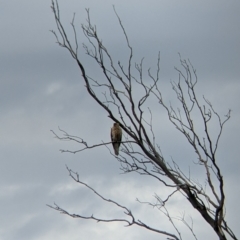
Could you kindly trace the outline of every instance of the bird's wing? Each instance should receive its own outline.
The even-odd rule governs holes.
[[[121,142],[122,140],[122,133],[120,129],[118,141]]]
[[[122,140],[122,132],[121,130],[119,138],[119,142],[123,141]]]
[[[114,138],[113,133],[114,135],[114,131],[112,127],[110,133],[111,140],[113,143]]]

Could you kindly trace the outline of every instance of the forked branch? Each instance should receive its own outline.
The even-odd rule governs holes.
[[[90,186],[79,179],[79,174],[75,172],[74,172],[66,166],[67,169],[71,178],[77,183],[84,186],[90,190],[96,195],[104,201],[110,203],[114,205],[118,208],[122,210],[125,215],[130,218],[129,220],[124,218],[120,218],[104,219],[99,217],[95,217],[93,214],[90,216],[86,216],[79,214],[74,214],[70,213],[56,204],[55,202],[53,206],[51,205],[46,205],[49,207],[60,212],[60,213],[65,214],[71,217],[75,218],[90,219],[94,220],[98,222],[122,222],[126,223],[125,228],[134,224],[147,229],[151,231],[165,235],[171,237],[172,239],[179,240],[179,238],[173,234],[172,234],[168,232],[153,228],[149,226],[140,220],[136,220],[134,216],[134,215],[130,209],[120,204],[113,200],[109,199],[108,199],[103,196]]]
[[[181,69],[175,68],[179,76],[178,81],[172,83],[172,88],[181,107],[176,107],[167,103],[162,94],[162,87],[159,82],[160,62],[160,53],[157,59],[157,68],[155,76],[150,69],[144,75],[143,58],[139,64],[133,64],[133,50],[127,34],[119,16],[114,8],[115,13],[127,44],[127,49],[129,53],[126,67],[120,61],[116,64],[107,48],[99,36],[96,27],[91,21],[89,9],[87,12],[87,24],[81,26],[88,43],[83,45],[87,56],[95,60],[102,73],[101,77],[94,78],[86,73],[83,61],[83,56],[79,57],[77,32],[74,24],[75,14],[72,20],[71,25],[74,35],[74,45],[69,39],[61,22],[59,7],[57,1],[52,0],[52,7],[58,32],[52,31],[59,45],[67,49],[79,67],[84,83],[89,94],[108,115],[114,122],[118,122],[126,137],[126,141],[122,142],[122,154],[116,158],[120,163],[124,173],[134,172],[156,178],[162,186],[173,189],[173,194],[166,197],[166,202],[170,198],[174,197],[174,193],[179,192],[188,200],[191,206],[195,208],[216,233],[220,240],[226,240],[226,232],[233,239],[237,239],[226,223],[224,212],[225,195],[224,190],[224,180],[216,155],[224,125],[230,119],[230,109],[226,115],[226,119],[222,120],[209,101],[203,96],[204,105],[199,99],[195,91],[198,81],[196,72],[190,61],[182,60],[180,55]],[[207,189],[203,187],[184,172],[176,163],[170,164],[161,153],[160,147],[156,142],[153,120],[154,113],[146,104],[155,98],[159,106],[165,110],[169,120],[186,139],[196,154],[198,168],[206,174],[203,182],[207,182]],[[174,239],[181,239],[180,231],[176,228],[179,238],[172,234],[152,228],[139,220],[136,220],[130,210],[114,201],[106,199],[92,188],[79,180],[78,174],[67,168],[74,181],[87,187],[103,200],[109,202],[122,209],[131,220],[123,219],[114,219],[106,220],[90,216],[86,217],[69,213],[57,205],[52,208],[70,216],[107,222],[116,221],[126,222],[128,226],[135,224],[156,232],[167,235]],[[66,131],[59,129],[64,136],[58,135],[52,131],[55,137],[61,140],[73,141],[84,147],[79,150],[73,151],[63,150],[61,151],[74,153],[104,145],[108,147],[111,142],[95,144],[89,144],[82,138],[73,135],[69,135]],[[211,134],[211,125],[215,120],[220,128],[216,135]],[[166,216],[172,220],[166,209]],[[190,230],[194,230],[190,225],[186,225]],[[99,89],[103,89],[103,93],[99,94]],[[201,121],[200,125],[196,124]],[[184,218],[180,219],[184,222]]]

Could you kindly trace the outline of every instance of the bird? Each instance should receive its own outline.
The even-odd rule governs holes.
[[[122,135],[122,130],[119,124],[120,123],[115,122],[113,125],[113,127],[111,129],[111,139],[113,147],[115,154],[115,155],[119,155],[119,148],[121,143]]]

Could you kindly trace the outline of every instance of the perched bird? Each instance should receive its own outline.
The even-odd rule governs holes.
[[[114,123],[112,128],[111,129],[111,139],[113,147],[115,154],[116,155],[120,154],[119,153],[119,148],[121,143],[122,135],[122,130],[119,124],[120,123]]]

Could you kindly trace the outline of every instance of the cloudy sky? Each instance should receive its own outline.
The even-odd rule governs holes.
[[[174,232],[167,219],[154,210],[135,202],[136,197],[144,201],[152,200],[153,194],[161,191],[156,181],[134,174],[122,175],[119,164],[105,147],[95,149],[75,154],[60,153],[59,149],[68,149],[77,150],[79,146],[73,143],[57,141],[49,130],[58,131],[58,126],[71,134],[83,137],[92,144],[109,141],[109,130],[112,122],[94,101],[87,94],[78,68],[68,52],[57,45],[54,36],[49,30],[56,29],[53,15],[50,7],[51,1],[14,0],[8,1],[0,0],[0,73],[0,158],[1,162],[0,175],[0,239],[7,240],[93,239],[167,239],[138,227],[124,227],[122,223],[107,224],[70,218],[47,207],[46,204],[56,203],[72,212],[103,217],[119,216],[119,210],[101,201],[89,191],[73,182],[68,175],[65,165],[79,173],[81,179],[109,198],[113,199],[130,208],[142,220],[156,227]],[[239,218],[240,209],[239,205],[240,189],[238,184],[240,180],[238,159],[240,110],[239,105],[240,97],[240,33],[239,29],[240,17],[240,2],[236,0],[230,1],[151,0],[147,1],[127,0],[106,0],[102,1],[92,0],[77,1],[73,0],[59,0],[62,21],[68,33],[72,36],[70,23],[74,12],[76,13],[76,23],[79,27],[86,20],[85,8],[90,8],[93,23],[98,26],[99,35],[116,59],[126,60],[127,49],[112,7],[113,3],[125,27],[134,50],[134,60],[138,61],[144,56],[146,67],[156,68],[157,51],[161,51],[161,78],[165,95],[171,95],[170,81],[178,80],[178,76],[173,67],[180,67],[178,52],[183,58],[190,59],[197,71],[199,81],[197,91],[199,96],[205,95],[222,116],[231,108],[232,115],[224,130],[217,155],[224,174],[226,194],[227,221],[236,235],[240,237]],[[161,146],[166,159],[190,161],[183,152],[188,149],[185,142],[179,140],[178,133],[163,121],[162,127],[166,130]],[[200,239],[217,239],[212,231],[198,216],[194,210],[190,210],[187,216],[191,215],[194,219],[194,228]],[[172,207],[173,213],[178,217],[184,210],[189,208],[187,204],[180,205],[177,201]],[[88,59],[84,56],[87,69],[93,74],[97,71]],[[186,240],[191,238],[187,229],[180,225]],[[79,28],[79,43],[86,42]]]

